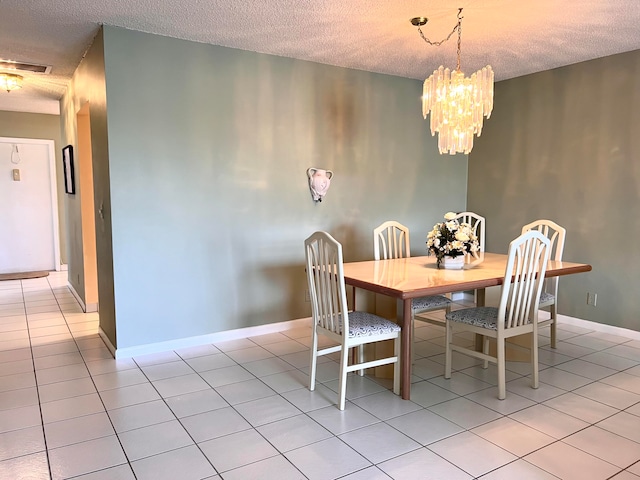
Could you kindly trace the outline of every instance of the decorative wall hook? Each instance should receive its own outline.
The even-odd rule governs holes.
[[[307,174],[309,179],[309,186],[311,191],[312,197],[315,202],[320,202],[330,187],[330,182],[333,175],[332,171],[312,167],[307,170]]]

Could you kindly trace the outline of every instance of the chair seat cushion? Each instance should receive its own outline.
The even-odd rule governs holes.
[[[412,299],[412,310],[414,314],[435,309],[444,308],[452,302],[450,299],[443,295],[431,295]]]
[[[451,321],[476,326],[488,329],[497,330],[497,326],[498,308],[492,307],[476,307],[470,308],[456,310],[446,314],[446,319]]]
[[[540,299],[539,306],[547,306],[555,303],[555,296],[552,294],[542,291]]]
[[[355,311],[349,313],[349,337],[363,337],[381,334],[387,334],[400,331],[400,326],[389,320],[367,312]]]

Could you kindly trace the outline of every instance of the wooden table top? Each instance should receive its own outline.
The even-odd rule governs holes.
[[[436,268],[436,256],[425,256],[386,260],[343,263],[345,284],[401,299],[414,298],[423,296],[484,288],[502,284],[508,255],[489,253],[480,253],[479,257],[466,264],[463,270],[448,270]],[[545,277],[559,276],[590,271],[593,268],[589,264],[549,261]]]

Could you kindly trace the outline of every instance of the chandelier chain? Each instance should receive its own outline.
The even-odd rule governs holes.
[[[457,70],[460,71],[460,64],[461,42],[461,22],[463,18],[462,15],[462,8],[459,8],[457,17],[458,21],[457,23],[447,37],[440,41],[432,41],[425,36],[419,25],[418,27],[418,31],[422,39],[428,44],[434,46],[440,46],[451,38],[457,30],[458,35],[457,46]]]
[[[460,72],[460,67],[461,45],[461,22],[463,17],[461,16],[462,10],[463,9],[459,7],[457,28],[458,32],[457,51],[457,65],[456,70]]]

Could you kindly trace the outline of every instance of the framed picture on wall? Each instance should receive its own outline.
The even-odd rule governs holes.
[[[63,165],[64,170],[65,186],[65,192],[68,194],[75,194],[75,180],[74,175],[73,152],[73,145],[68,145],[62,149]]]

